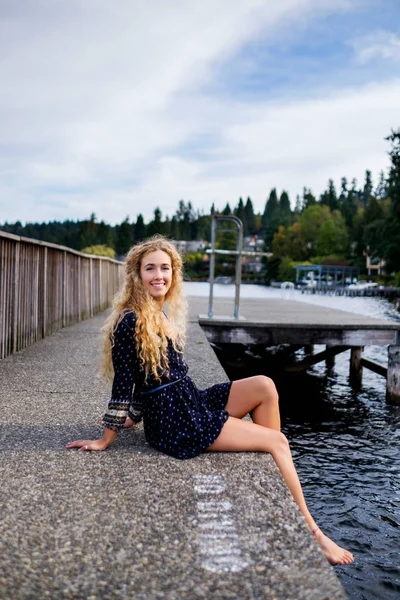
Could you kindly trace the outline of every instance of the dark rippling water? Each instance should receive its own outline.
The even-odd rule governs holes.
[[[363,390],[355,395],[348,386],[348,353],[337,357],[335,368],[327,372],[323,364],[315,366],[309,374],[302,378],[301,386],[279,385],[282,400],[283,428],[290,441],[295,462],[310,509],[325,532],[337,542],[356,554],[356,563],[350,567],[334,567],[350,598],[356,600],[393,600],[400,597],[400,466],[399,454],[400,448],[400,409],[385,404],[385,379],[364,369]],[[372,349],[375,356],[384,353],[380,348]]]
[[[295,462],[310,509],[323,530],[337,542],[352,551],[357,557],[354,565],[334,568],[351,600],[392,600],[400,598],[400,409],[385,403],[385,379],[364,368],[362,389],[357,393],[352,391],[348,383],[349,351],[336,357],[336,365],[328,370],[323,362],[314,366],[306,375],[289,378],[276,378],[276,371],[272,365],[281,400],[283,430],[289,438]],[[296,295],[292,299],[299,299],[392,320],[400,320],[400,314],[393,312],[391,303],[376,299],[331,298],[320,296],[306,299]],[[387,348],[372,346],[365,349],[365,355],[383,364],[387,364]]]

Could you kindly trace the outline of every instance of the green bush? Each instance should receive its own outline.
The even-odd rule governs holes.
[[[337,255],[327,255],[329,256],[325,256],[319,257],[319,264],[323,265],[334,266],[350,266],[349,261],[344,258],[343,256]]]
[[[281,261],[278,270],[278,281],[288,281],[295,282],[296,275],[295,264],[290,258],[284,257]]]
[[[273,281],[278,280],[278,274],[279,266],[281,262],[280,257],[272,256],[267,258],[263,257],[262,261],[264,265],[265,269],[263,276],[266,284],[269,285]]]
[[[86,247],[81,250],[82,253],[90,254],[98,256],[103,256],[114,259],[116,253],[114,249],[104,244],[102,245],[95,245]]]
[[[209,273],[209,262],[204,260],[204,253],[199,251],[195,252],[189,252],[184,255],[184,279],[192,279],[194,280],[207,278]]]
[[[396,287],[400,288],[400,272],[396,272],[394,277],[393,282],[394,287]]]

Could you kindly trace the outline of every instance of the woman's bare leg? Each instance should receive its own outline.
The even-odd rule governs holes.
[[[262,375],[252,377],[239,380],[233,382],[231,388],[226,407],[226,409],[231,417],[241,418],[250,413],[254,422],[258,424],[271,429],[280,430],[280,423],[279,400],[277,391],[274,382],[269,378]]]
[[[308,509],[306,504],[301,486],[292,458],[288,442],[286,438],[282,433],[239,418],[229,417],[216,441],[206,450],[211,451],[224,451],[241,452],[245,451],[262,452],[267,452],[271,454],[275,461],[292,495],[304,517],[311,531],[315,531],[315,537],[328,560],[333,564],[350,564],[354,559],[352,554],[336,544],[321,532]]]

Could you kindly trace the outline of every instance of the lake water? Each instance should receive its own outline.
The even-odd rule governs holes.
[[[296,465],[310,509],[322,529],[336,541],[351,550],[357,557],[354,565],[334,568],[351,600],[392,600],[400,598],[400,409],[385,403],[385,379],[364,368],[362,389],[356,394],[348,384],[349,352],[337,355],[335,366],[328,370],[324,363],[316,364],[305,375],[289,378],[274,377],[265,365],[263,372],[275,378],[280,395],[283,431],[288,436]],[[334,308],[400,322],[400,313],[394,310],[392,303],[380,298],[354,298],[303,294],[299,291],[284,291],[260,286],[243,284],[241,288],[241,298],[286,298]],[[208,296],[209,287],[207,283],[185,282],[185,290],[188,296]],[[387,347],[370,346],[365,348],[365,355],[387,365]],[[215,297],[234,297],[234,285],[214,285]]]

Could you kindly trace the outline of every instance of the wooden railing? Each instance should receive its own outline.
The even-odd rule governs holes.
[[[124,263],[103,257],[99,257],[81,253],[66,247],[17,236],[0,231],[0,359],[1,359],[30,345],[61,328],[90,317],[110,306],[113,297],[122,283],[124,271]]]

